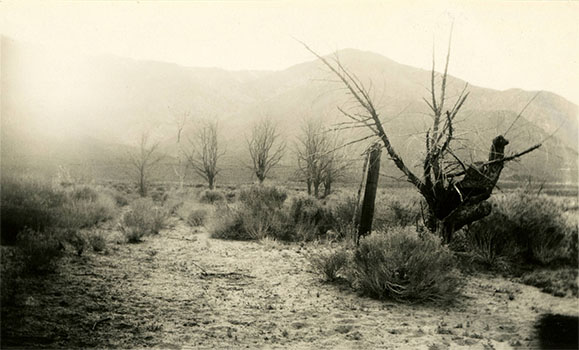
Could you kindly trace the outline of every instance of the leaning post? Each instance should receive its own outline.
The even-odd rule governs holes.
[[[371,147],[370,152],[367,176],[365,189],[360,218],[360,223],[357,238],[357,243],[359,245],[360,237],[369,234],[372,229],[372,224],[374,212],[376,194],[377,190],[380,168],[381,146],[377,143]]]

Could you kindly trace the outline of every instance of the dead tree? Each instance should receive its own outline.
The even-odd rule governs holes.
[[[179,188],[182,189],[184,184],[185,177],[187,172],[188,162],[181,149],[181,137],[183,133],[185,127],[188,121],[190,116],[189,112],[185,112],[180,114],[178,113],[173,115],[174,121],[176,128],[176,142],[179,149],[177,151],[177,165],[172,167],[175,174],[179,180]]]
[[[504,149],[508,142],[503,136],[498,136],[493,140],[488,162],[466,165],[453,150],[451,144],[454,138],[454,120],[468,97],[465,86],[455,102],[449,107],[448,98],[446,94],[450,48],[450,41],[444,71],[440,79],[440,87],[436,88],[437,83],[434,58],[431,74],[430,98],[425,100],[432,112],[432,125],[426,133],[425,147],[426,149],[422,177],[417,176],[397,153],[381,120],[370,92],[356,75],[347,70],[338,60],[331,61],[319,55],[304,44],[305,48],[321,60],[339,80],[351,96],[357,107],[354,112],[340,110],[349,120],[348,127],[366,127],[372,134],[357,141],[375,137],[379,139],[397,168],[403,173],[407,181],[414,185],[426,202],[428,211],[426,225],[429,230],[440,235],[447,244],[452,240],[452,234],[464,226],[490,214],[491,207],[487,200],[495,187],[505,163],[521,156],[538,148],[540,143],[522,152],[508,157],[504,157]]]
[[[308,194],[319,198],[319,190],[324,181],[324,177],[328,164],[328,159],[327,155],[330,150],[330,144],[327,135],[322,129],[322,124],[319,120],[307,119],[302,127],[302,133],[298,138],[298,142],[296,151],[298,163],[298,168],[301,175],[306,180]]]
[[[149,132],[143,132],[140,137],[138,148],[129,153],[129,159],[137,178],[137,182],[139,189],[139,194],[144,198],[147,194],[147,184],[149,171],[162,160],[163,156],[156,154],[159,147],[159,142],[149,142]]]
[[[269,119],[263,119],[254,125],[250,138],[246,140],[248,145],[249,150],[252,161],[252,170],[261,184],[264,181],[271,169],[279,163],[284,154],[285,148],[285,143],[279,141],[279,135],[277,131],[277,126]]]
[[[328,136],[329,148],[331,148],[326,151],[325,158],[326,165],[322,175],[323,179],[324,192],[322,196],[326,197],[332,193],[332,185],[343,176],[349,165],[347,160],[348,148],[343,145],[341,139],[335,131],[334,134]]]
[[[220,171],[217,165],[219,159],[225,153],[219,150],[218,137],[218,123],[215,121],[204,121],[199,129],[195,134],[193,138],[189,138],[189,143],[190,147],[189,151],[185,151],[185,154],[190,165],[195,172],[208,182],[209,189],[214,189],[215,179]]]

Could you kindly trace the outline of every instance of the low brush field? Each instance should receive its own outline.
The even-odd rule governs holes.
[[[423,229],[418,195],[410,189],[384,188],[379,190],[374,223],[375,232],[355,247],[355,190],[341,189],[323,200],[309,197],[299,189],[276,186],[229,186],[212,191],[161,183],[150,188],[148,198],[139,198],[132,184],[112,183],[102,185],[56,184],[37,180],[2,180],[2,263],[1,348],[118,348],[191,349],[273,348],[306,349],[444,349],[448,348],[481,349],[537,348],[541,346],[536,324],[545,314],[578,315],[577,236],[579,209],[576,195],[511,189],[495,194],[492,216],[458,233],[451,246],[442,246],[439,239]]]

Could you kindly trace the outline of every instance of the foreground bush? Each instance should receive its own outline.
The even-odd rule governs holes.
[[[58,217],[55,212],[55,208],[61,207],[67,200],[66,192],[62,189],[55,189],[49,183],[31,180],[25,180],[7,179],[3,178],[0,203],[0,214],[2,242],[11,244],[15,243],[18,233],[28,227],[29,228],[41,232],[56,225]]]
[[[92,226],[112,218],[116,211],[116,204],[110,196],[87,186],[74,187],[70,189],[65,189],[59,186],[55,186],[49,183],[30,179],[2,179],[2,187],[0,203],[0,213],[2,242],[12,244],[16,242],[17,234],[27,228],[40,232],[51,230],[75,230]]]
[[[164,208],[155,205],[150,198],[141,198],[132,203],[129,211],[123,215],[120,225],[121,230],[130,243],[136,243],[141,241],[144,236],[149,235],[158,234],[160,230],[166,226],[166,222],[168,218],[168,214]]]
[[[467,238],[476,255],[491,264],[499,257],[504,257],[510,260],[518,260],[525,263],[535,263],[546,265],[554,263],[565,262],[573,265],[577,264],[577,228],[568,225],[559,206],[547,197],[523,192],[519,192],[495,198],[493,202],[493,211],[488,217],[473,224],[467,231]]]
[[[447,248],[442,246],[439,239],[429,234],[419,237],[417,233],[407,229],[398,229],[386,234],[375,233],[363,239],[354,255],[352,269],[356,284],[364,294],[380,299],[390,299],[422,302],[431,301],[450,301],[459,294],[460,279],[455,272],[455,262],[452,254]]]

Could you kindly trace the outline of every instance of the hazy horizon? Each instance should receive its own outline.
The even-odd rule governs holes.
[[[301,1],[179,2],[148,3],[132,2],[113,3],[15,2],[2,2],[3,34],[15,40],[75,54],[106,55],[172,63],[189,67],[209,67],[230,70],[281,70],[314,58],[296,39],[303,41],[323,55],[349,48],[376,53],[403,64],[424,69],[431,69],[433,44],[439,69],[444,61],[450,28],[454,22],[450,73],[475,85],[500,90],[515,88],[551,91],[579,105],[579,48],[578,3],[447,1],[332,2],[320,1],[309,3]]]

